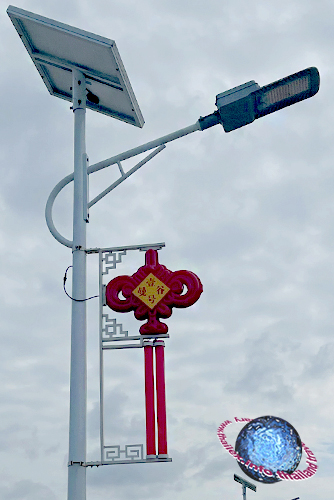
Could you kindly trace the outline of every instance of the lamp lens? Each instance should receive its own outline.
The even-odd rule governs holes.
[[[318,70],[314,67],[311,67],[263,87],[252,93],[255,105],[255,119],[273,112],[313,96],[319,91],[320,79]]]
[[[268,91],[261,96],[261,100],[258,104],[258,110],[260,111],[264,110],[268,106],[270,106],[279,102],[297,95],[310,89],[310,79],[309,74],[303,77],[286,83],[278,86]]]

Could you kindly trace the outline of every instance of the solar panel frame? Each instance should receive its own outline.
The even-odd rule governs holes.
[[[87,100],[86,108],[96,111],[139,127],[144,126],[144,120],[118,50],[115,41],[30,12],[13,6],[8,6],[7,12],[12,22],[45,84],[50,94],[68,101],[72,102],[72,69],[80,70],[85,76],[88,84],[87,89],[99,98],[99,104]]]

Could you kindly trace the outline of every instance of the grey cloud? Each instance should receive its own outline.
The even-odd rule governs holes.
[[[239,466],[221,447],[215,431],[223,419],[274,413],[301,428],[316,456],[323,442],[332,443],[333,414],[331,365],[333,324],[332,290],[333,218],[333,123],[331,105],[333,36],[332,32],[333,4],[328,0],[314,2],[249,0],[194,2],[114,0],[51,1],[21,0],[21,7],[115,40],[147,123],[141,130],[92,112],[87,112],[87,150],[91,164],[195,122],[199,116],[214,112],[216,94],[254,78],[261,86],[313,64],[320,68],[321,90],[314,98],[268,116],[228,135],[218,126],[169,144],[165,150],[91,210],[87,245],[100,247],[166,241],[166,248],[160,252],[160,261],[172,269],[189,269],[199,274],[205,289],[195,307],[175,311],[168,321],[170,337],[166,342],[166,376],[171,464],[113,466],[88,470],[88,499],[116,496],[125,500],[150,498],[191,500],[241,494],[232,477]],[[4,500],[49,498],[59,500],[66,495],[70,326],[70,300],[62,294],[63,272],[71,262],[71,251],[53,240],[44,223],[44,206],[51,189],[60,179],[72,171],[73,118],[67,102],[50,97],[5,13],[8,4],[1,1],[0,23],[2,36],[0,89],[2,94],[0,216],[0,329],[1,415],[0,449],[3,471],[0,488]],[[141,349],[132,349],[136,352],[106,356],[106,421],[108,443],[145,442],[143,364]],[[99,460],[98,303],[88,303],[88,447],[91,460]],[[301,499],[330,498],[332,458],[329,452],[321,458],[321,482],[315,478],[298,485]],[[71,238],[72,189],[70,185],[55,204],[54,221],[65,236]],[[94,196],[118,177],[117,166],[91,177],[90,188]],[[132,274],[143,262],[144,254],[129,253],[110,279],[118,274]],[[295,484],[269,486],[272,500],[297,497]],[[88,287],[94,295],[97,288],[97,261],[90,255]],[[117,316],[127,330],[137,332],[139,326],[130,314]],[[268,488],[258,486],[257,500],[268,498]],[[135,162],[131,160],[123,165],[125,171]]]
[[[56,497],[51,490],[47,486],[40,483],[36,483],[29,480],[24,480],[16,482],[11,488],[2,491],[2,496],[3,500],[43,500],[47,498],[51,500],[56,500]]]

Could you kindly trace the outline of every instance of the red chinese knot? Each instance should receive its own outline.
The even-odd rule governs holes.
[[[119,276],[110,281],[106,287],[106,303],[113,310],[117,312],[129,312],[133,309],[136,319],[148,321],[140,327],[140,334],[156,334],[167,333],[168,329],[167,325],[161,322],[159,318],[167,318],[171,316],[173,307],[185,308],[194,304],[199,298],[203,290],[201,282],[195,274],[189,271],[183,270],[172,272],[158,262],[158,250],[149,249],[145,255],[145,265],[141,267],[131,276]],[[121,293],[125,299],[120,298]]]

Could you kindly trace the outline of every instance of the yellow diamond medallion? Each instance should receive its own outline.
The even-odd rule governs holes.
[[[171,289],[168,287],[153,274],[151,273],[131,292],[152,310],[169,291]]]

